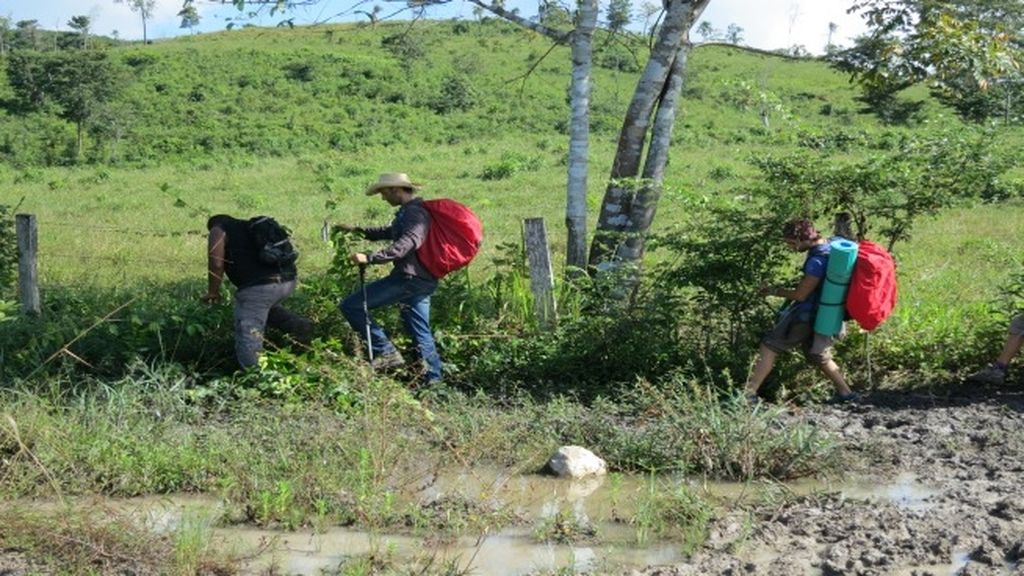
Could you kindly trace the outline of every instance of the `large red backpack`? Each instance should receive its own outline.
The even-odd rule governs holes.
[[[476,256],[483,239],[483,233],[481,221],[467,206],[450,199],[434,199],[423,201],[424,206],[432,218],[426,239],[417,251],[417,258],[430,274],[439,279],[451,272],[467,265]]]
[[[891,313],[897,303],[897,286],[894,262],[891,255],[881,246],[870,241],[863,240],[858,243],[858,251],[850,282],[846,300],[846,310],[850,318],[854,319],[865,330],[869,331],[878,327]]]

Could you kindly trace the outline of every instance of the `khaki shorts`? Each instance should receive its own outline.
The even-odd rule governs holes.
[[[813,332],[813,326],[808,322],[799,320],[794,315],[785,314],[762,341],[762,345],[778,354],[800,348],[807,361],[814,365],[823,365],[832,359],[831,349],[835,338]]]
[[[1016,336],[1024,335],[1024,312],[1013,317],[1010,323],[1009,334]]]

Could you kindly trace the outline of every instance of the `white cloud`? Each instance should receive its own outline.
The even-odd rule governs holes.
[[[137,12],[133,12],[128,5],[116,3],[112,0],[100,1],[66,0],[13,0],[0,9],[0,13],[11,17],[14,22],[22,20],[37,20],[40,26],[46,29],[68,30],[67,23],[70,18],[77,15],[87,15],[92,19],[92,32],[102,35],[109,35],[116,30],[122,39],[142,39],[142,18]],[[159,37],[175,34],[180,20],[177,16],[182,6],[182,0],[157,0],[154,10],[147,22],[150,37]],[[213,6],[200,6],[201,13],[213,9]],[[164,29],[169,29],[173,32],[153,34]],[[172,24],[173,28],[167,28]]]
[[[712,24],[715,29],[724,31],[730,23],[743,27],[743,44],[769,50],[800,45],[812,53],[822,53],[828,41],[830,22],[836,24],[837,28],[832,40],[834,44],[850,46],[853,38],[865,31],[864,23],[858,15],[845,13],[852,0],[711,0],[701,19]]]

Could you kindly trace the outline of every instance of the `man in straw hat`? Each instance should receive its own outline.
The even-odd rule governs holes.
[[[430,300],[439,283],[423,266],[417,256],[417,249],[423,244],[431,223],[430,216],[416,192],[421,186],[412,182],[405,173],[385,173],[365,191],[367,195],[379,194],[388,204],[399,207],[390,225],[381,227],[363,227],[341,224],[336,227],[341,230],[358,232],[369,240],[388,240],[391,244],[376,252],[351,254],[351,260],[359,265],[392,263],[392,272],[385,278],[374,281],[346,297],[340,304],[341,311],[353,329],[360,332],[368,325],[373,369],[382,370],[400,367],[405,363],[403,357],[381,328],[368,316],[366,311],[397,303],[404,327],[424,364],[426,383],[432,383],[441,380],[441,363],[429,322]]]

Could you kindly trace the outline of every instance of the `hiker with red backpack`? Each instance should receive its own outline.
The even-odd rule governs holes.
[[[790,303],[781,313],[775,325],[761,342],[756,363],[745,389],[746,400],[753,405],[759,401],[758,390],[773,368],[778,354],[801,347],[808,362],[814,364],[830,379],[835,389],[834,401],[846,403],[858,400],[860,396],[851,390],[831,354],[833,337],[817,333],[814,329],[815,319],[828,264],[830,251],[829,241],[820,235],[810,220],[796,219],[786,223],[783,228],[783,240],[791,250],[807,253],[802,269],[803,276],[795,288],[772,287],[761,288],[762,294],[786,298]]]
[[[438,280],[420,261],[417,252],[427,239],[432,220],[430,214],[416,193],[421,186],[412,182],[405,173],[385,173],[365,191],[368,196],[379,194],[389,204],[399,208],[390,224],[382,227],[362,227],[343,224],[337,225],[336,229],[356,232],[371,240],[387,240],[391,243],[380,250],[370,253],[357,252],[351,255],[351,260],[360,266],[392,263],[393,269],[388,276],[365,285],[345,298],[340,304],[340,308],[351,327],[361,334],[366,329],[371,363],[375,370],[386,370],[400,367],[405,364],[404,358],[385,333],[368,314],[370,310],[398,303],[403,325],[424,364],[425,380],[428,384],[440,381],[442,376],[441,362],[430,326],[430,300],[438,285]]]

